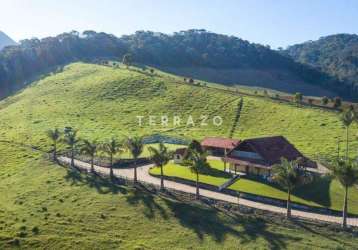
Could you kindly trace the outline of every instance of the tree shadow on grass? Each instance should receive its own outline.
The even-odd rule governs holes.
[[[232,176],[231,174],[211,167],[212,168],[205,169],[204,171],[200,172],[200,174],[209,175],[213,177],[224,178],[231,178]]]
[[[132,205],[135,205],[142,204],[145,206],[144,215],[148,218],[154,218],[157,211],[165,220],[166,218],[167,220],[168,216],[165,209],[160,205],[152,194],[148,192],[145,187],[141,186],[138,184],[134,189],[130,190],[130,191],[126,197],[127,202]]]
[[[64,180],[71,182],[71,185],[75,185],[82,184],[87,185],[92,188],[95,188],[98,193],[102,194],[106,194],[110,193],[115,194],[121,193],[122,194],[126,194],[128,190],[124,187],[117,184],[113,183],[107,178],[102,177],[96,174],[84,174],[77,170],[72,168],[67,168],[67,173],[64,178],[66,179]]]
[[[315,176],[313,181],[310,183],[303,186],[299,187],[295,190],[294,195],[303,199],[314,202],[321,205],[322,206],[326,207],[330,207],[332,203],[331,204],[330,190],[330,186],[332,181],[332,177],[330,176]]]
[[[335,232],[334,231],[335,236],[338,236],[338,237],[336,237],[329,235],[326,233],[324,233],[320,232],[319,228],[316,227],[314,230],[312,227],[308,226],[308,224],[300,221],[298,220],[294,220],[291,222],[301,230],[304,230],[311,233],[315,235],[318,235],[332,241],[337,242],[343,246],[348,246],[354,248],[357,246],[353,243],[351,244],[347,241],[341,241],[339,238],[339,235]]]
[[[259,238],[263,238],[268,244],[270,249],[286,249],[288,241],[298,241],[302,238],[292,236],[278,232],[269,231],[267,223],[264,220],[255,218],[248,218],[243,220],[241,224],[244,228],[243,232],[247,233],[247,239],[243,239],[242,243],[246,243],[248,242],[257,240]]]
[[[310,202],[314,202],[324,207],[331,207],[330,186],[332,181],[332,177],[328,176],[315,176],[313,181],[307,184],[298,187],[294,190],[293,195],[300,198]],[[271,187],[282,191],[287,193],[287,191],[277,184],[268,182],[254,176],[247,176],[243,178],[245,178],[257,182],[262,183]]]
[[[179,221],[181,225],[194,231],[197,236],[202,241],[205,235],[211,236],[216,242],[223,242],[228,234],[239,238],[241,243],[247,243],[261,237],[266,240],[272,249],[278,249],[285,248],[288,240],[298,240],[299,238],[280,234],[268,231],[266,222],[260,219],[237,215],[229,212],[225,213],[213,207],[208,207],[200,205],[184,203],[166,199],[165,201],[170,210]]]

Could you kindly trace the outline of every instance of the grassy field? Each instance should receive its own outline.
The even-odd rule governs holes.
[[[73,127],[78,129],[81,138],[103,141],[114,136],[119,137],[157,133],[199,139],[208,136],[227,136],[231,128],[239,96],[221,91],[183,84],[181,78],[158,72],[153,75],[134,69],[113,68],[83,63],[74,63],[65,67],[63,72],[51,75],[33,84],[17,94],[0,102],[0,157],[1,161],[0,202],[0,249],[18,246],[27,249],[91,248],[156,249],[170,248],[177,249],[216,249],[221,248],[232,249],[237,247],[266,249],[271,248],[354,248],[358,242],[348,234],[331,232],[324,228],[310,228],[311,232],[297,225],[268,222],[255,218],[227,216],[215,210],[195,204],[187,204],[137,191],[130,188],[110,185],[104,180],[67,171],[43,159],[38,152],[1,142],[6,140],[35,146],[45,150],[50,150],[50,144],[44,132],[51,128]],[[301,108],[260,98],[244,97],[244,108],[235,137],[242,138],[283,134],[304,153],[310,156],[335,156],[337,139],[344,137],[344,130],[336,113],[310,108]],[[136,116],[180,115],[184,122],[177,128],[162,126],[149,126],[147,116],[140,127]],[[210,120],[216,115],[223,117],[223,125],[218,127],[209,122],[207,126],[198,126],[201,115],[208,115]],[[214,163],[216,176],[202,177],[204,181],[221,183],[228,177],[220,173],[220,163]],[[329,200],[321,198],[329,205],[336,201],[332,193],[340,194],[333,181],[329,186]],[[189,127],[184,124],[191,114],[197,124]],[[353,141],[351,155],[355,154],[357,143]],[[357,128],[354,124],[351,134],[352,142]],[[146,148],[143,155],[149,155]],[[191,175],[186,171],[185,176]]]
[[[154,75],[134,69],[130,70],[80,63],[76,63],[65,67],[63,72],[45,78],[36,83],[17,94],[0,102],[0,135],[2,139],[28,143],[47,149],[49,143],[44,134],[47,129],[56,127],[61,128],[68,126],[77,128],[81,137],[92,139],[105,140],[113,136],[122,137],[130,135],[146,135],[157,133],[200,139],[206,136],[228,136],[235,115],[238,98],[235,94],[229,94],[216,89],[209,89],[182,84],[181,78],[158,72]],[[245,96],[240,123],[234,137],[245,138],[272,135],[284,135],[300,150],[307,155],[313,157],[323,156],[330,157],[336,155],[338,139],[344,139],[345,132],[337,113],[318,109],[285,104],[264,99]],[[149,126],[149,115],[161,116],[168,115],[171,120],[168,127],[160,125],[160,118],[156,118],[157,126]],[[355,138],[357,126],[353,125],[351,131],[351,156],[356,155],[357,142]],[[216,126],[209,122],[216,114],[223,118],[223,126]],[[182,117],[182,124],[173,128],[171,118],[175,115]],[[209,115],[208,126],[199,126],[200,115]],[[190,114],[195,119],[195,126],[184,126]],[[142,126],[138,126],[138,116],[144,116]],[[344,149],[343,142],[340,148]]]
[[[268,221],[252,216],[228,216],[218,211],[199,204],[189,204],[135,190],[129,187],[111,185],[106,180],[69,171],[45,160],[41,154],[27,148],[13,147],[8,144],[0,143],[0,157],[2,161],[0,171],[1,180],[0,185],[0,249],[14,248],[29,249],[193,249],[238,249],[236,247],[264,249],[280,248],[295,249],[299,248],[326,249],[354,249],[358,243],[358,239],[347,233],[339,233],[320,227],[282,221]]]
[[[336,210],[341,211],[343,204],[344,191],[338,181],[328,176],[324,177],[318,178],[308,185],[302,186],[296,189],[291,197],[292,201],[303,204],[313,206],[330,208]],[[287,192],[278,186],[277,185],[264,182],[258,179],[243,177],[230,186],[229,189],[278,199],[287,200]],[[230,179],[230,175],[223,172],[224,166],[222,161],[216,160],[209,160],[209,162],[212,167],[211,171],[205,174],[200,174],[200,182],[217,186],[221,185]],[[172,163],[168,163],[164,168],[164,175],[172,177],[176,177],[194,181],[196,180],[196,175],[191,172],[189,168]],[[358,191],[356,187],[349,189],[349,212],[358,215]],[[150,173],[154,175],[160,175],[160,168],[151,168]]]

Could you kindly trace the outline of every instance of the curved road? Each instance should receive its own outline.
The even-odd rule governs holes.
[[[321,221],[335,223],[341,223],[341,217],[333,216],[301,211],[292,209],[292,216]],[[286,209],[284,208],[266,204],[254,201],[247,200],[243,198],[240,198],[240,204],[250,207],[267,211],[284,214],[286,213]],[[138,180],[151,184],[160,185],[160,179],[149,174],[149,170],[153,165],[153,164],[142,166],[137,168]],[[229,202],[234,203],[238,203],[238,198],[234,196],[221,193],[200,188],[200,195],[206,197]],[[196,193],[195,187],[188,185],[167,180],[165,180],[164,185],[169,188],[194,194]],[[114,175],[119,177],[123,177],[129,179],[133,179],[133,168],[127,168],[123,169],[114,169]],[[90,164],[88,163],[77,160],[75,160],[75,165],[79,168],[84,169],[90,172]],[[105,174],[109,176],[109,168],[97,166],[94,166],[96,172]],[[347,224],[353,226],[358,226],[358,218],[348,218]],[[70,164],[70,158],[62,156],[57,159],[64,163]]]

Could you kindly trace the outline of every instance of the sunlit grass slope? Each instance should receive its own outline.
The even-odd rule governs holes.
[[[29,143],[45,148],[49,144],[45,137],[44,132],[49,128],[70,126],[79,129],[81,137],[104,140],[113,136],[122,137],[126,135],[146,135],[157,133],[201,139],[206,136],[228,136],[236,111],[239,96],[219,90],[184,84],[181,78],[155,71],[154,75],[137,69],[114,68],[90,64],[75,63],[66,66],[62,72],[47,77],[35,83],[21,92],[0,102],[0,135],[2,139],[12,140]],[[244,96],[244,105],[239,124],[234,137],[245,138],[272,135],[284,135],[300,150],[309,156],[335,156],[337,151],[337,140],[344,139],[345,131],[339,119],[339,114],[315,108],[301,107],[291,104],[281,103],[259,98]],[[355,137],[357,126],[353,125],[351,129],[351,155],[355,156],[357,143]],[[220,126],[215,126],[212,121],[213,116],[221,116],[224,123]],[[160,115],[166,115],[170,118],[168,126],[161,126]],[[181,126],[173,126],[173,116],[181,116]],[[209,116],[206,126],[200,126],[201,115]],[[190,115],[194,118],[195,126],[185,126]],[[149,125],[149,115],[156,116],[154,120],[156,125]],[[139,125],[137,116],[144,116],[142,126]],[[344,150],[344,143],[341,143],[341,150]]]
[[[227,216],[217,210],[199,205],[182,203],[150,194],[127,187],[110,185],[106,180],[71,172],[44,159],[41,154],[27,148],[15,147],[5,143],[0,143],[0,157],[1,161],[0,176],[0,249],[152,249],[235,249],[239,247],[251,249],[255,248],[262,249],[278,248],[297,249],[339,248],[354,249],[358,243],[357,239],[347,234],[330,231],[323,227],[316,227],[285,222],[270,222],[255,217]]]

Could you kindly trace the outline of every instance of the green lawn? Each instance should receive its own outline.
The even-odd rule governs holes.
[[[209,163],[212,167],[208,173],[199,175],[199,181],[203,183],[210,184],[215,186],[219,186],[226,182],[230,179],[230,174],[225,173],[222,171],[223,167],[223,162],[216,160],[209,160]],[[189,167],[176,164],[172,163],[168,163],[163,169],[164,175],[172,177],[177,177],[189,180],[196,181],[196,174],[191,171]],[[160,175],[160,168],[156,167],[150,169],[150,173],[154,175]]]
[[[182,203],[171,199],[152,195],[143,191],[137,191],[129,187],[112,185],[104,179],[79,174],[50,163],[38,153],[28,149],[0,143],[0,158],[2,159],[0,173],[1,180],[0,185],[0,249],[16,248],[21,249],[167,249],[236,249],[240,247],[247,249],[269,249],[274,248],[297,249],[328,249],[341,247],[353,250],[358,243],[358,239],[346,233],[339,233],[324,228],[286,222],[279,222],[266,220],[252,216],[228,216],[216,210],[202,205]]]
[[[292,196],[292,201],[307,205],[321,207],[325,207],[341,211],[343,204],[344,191],[338,181],[327,176],[328,177],[317,178],[313,183],[297,188]],[[230,189],[268,197],[285,200],[287,199],[287,192],[275,184],[266,183],[259,179],[244,177],[242,177],[228,188]],[[201,174],[199,178],[200,182],[217,186],[221,185],[230,179],[230,175],[223,173],[223,162],[219,160],[208,160],[213,169],[208,174]],[[187,167],[171,163],[164,167],[164,174],[167,176],[176,177],[196,181],[196,175]],[[349,212],[358,215],[358,191],[356,187],[349,189]],[[160,174],[160,168],[152,168],[149,173],[156,175]]]
[[[292,201],[308,205],[321,207],[325,207],[341,211],[343,204],[344,191],[338,181],[329,177],[323,177],[314,181],[313,183],[297,188],[292,196]],[[264,183],[258,180],[242,178],[229,187],[229,188],[234,190],[246,192],[264,196],[286,200],[287,198],[287,192],[274,184]],[[357,187],[349,189],[349,212],[358,215],[358,192]]]

